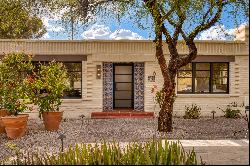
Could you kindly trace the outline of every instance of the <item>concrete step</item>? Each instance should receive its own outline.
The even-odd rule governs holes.
[[[134,112],[136,111],[128,112],[119,112],[115,111],[113,112],[92,112],[91,114],[91,118],[94,119],[105,119],[122,118],[154,118],[155,116],[154,117],[154,112]]]

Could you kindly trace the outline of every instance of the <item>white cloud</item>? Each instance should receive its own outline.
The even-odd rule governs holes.
[[[239,28],[240,30],[243,26],[248,25],[250,24],[247,22],[243,22],[245,23],[242,23],[239,27],[234,29],[236,34],[237,33],[239,32]]]
[[[52,26],[47,29],[48,31],[57,32],[65,31],[65,29],[63,27],[59,26]]]
[[[201,40],[233,40],[235,35],[235,29],[226,29],[224,25],[215,25],[217,26],[213,26],[207,30],[202,32],[198,38],[196,39]]]
[[[129,30],[124,29],[120,29],[113,32],[111,32],[110,28],[108,26],[102,25],[93,25],[91,28],[86,31],[85,31],[80,35],[85,39],[107,39],[118,40],[122,39],[137,40],[142,40],[143,38],[143,37]]]
[[[56,20],[46,17],[42,17],[42,20],[45,27],[47,31],[56,32],[66,31],[65,30],[63,27],[56,25],[51,24],[50,21],[54,21]]]
[[[110,38],[113,39],[118,40],[122,39],[137,40],[142,40],[143,38],[142,36],[138,35],[139,34],[133,32],[129,30],[123,29],[119,29],[121,30],[117,30],[111,34],[110,33]]]
[[[80,35],[85,39],[105,39],[109,38],[110,32],[111,34],[110,28],[104,25],[93,25],[91,28],[86,31],[85,31]]]

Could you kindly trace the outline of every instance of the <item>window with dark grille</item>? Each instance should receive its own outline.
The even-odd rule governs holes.
[[[211,64],[213,65],[213,89],[212,87],[213,92],[218,92],[227,93],[228,91],[228,77],[229,79],[228,71],[228,63],[215,63]]]
[[[70,86],[69,90],[66,90],[62,98],[67,99],[75,99],[82,98],[82,62],[62,62],[65,66],[67,70],[69,80],[68,85]],[[50,63],[46,61],[47,62],[34,62],[32,63],[36,66],[35,67],[34,71],[37,72],[40,63],[41,64],[46,64]]]
[[[178,73],[177,90],[179,92],[187,93],[191,93],[192,91],[192,63],[187,64],[189,65],[184,66],[180,69]]]
[[[225,62],[218,62],[214,63],[204,62],[193,62],[183,67],[178,71],[177,80],[177,92],[180,93],[229,93],[229,63]]]
[[[195,63],[195,93],[206,93],[210,92],[210,63]]]

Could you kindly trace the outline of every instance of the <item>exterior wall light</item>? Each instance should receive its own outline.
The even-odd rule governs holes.
[[[97,72],[96,73],[96,77],[97,79],[101,79],[101,65],[96,65]]]

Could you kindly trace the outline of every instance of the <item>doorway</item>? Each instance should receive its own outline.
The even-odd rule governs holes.
[[[113,87],[114,85],[113,92],[113,108],[116,109],[133,109],[134,107],[134,80],[133,69],[134,71],[133,63],[114,63],[113,68]]]

